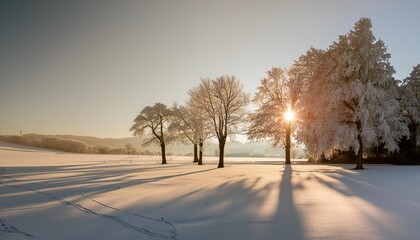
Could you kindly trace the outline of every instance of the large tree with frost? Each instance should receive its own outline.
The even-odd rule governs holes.
[[[158,143],[161,148],[162,164],[166,164],[166,144],[172,140],[169,134],[167,134],[169,125],[172,115],[172,111],[165,105],[161,103],[157,103],[152,106],[148,106],[144,107],[138,116],[134,119],[134,123],[130,129],[133,133],[134,136],[139,136],[144,137],[143,144],[144,146],[154,143]]]
[[[407,134],[407,128],[398,112],[399,106],[397,99],[397,84],[393,76],[394,70],[389,61],[390,55],[386,51],[384,41],[376,40],[371,30],[371,20],[367,18],[361,18],[347,35],[340,36],[338,42],[334,42],[327,50],[318,55],[316,67],[308,84],[307,90],[299,106],[302,110],[303,123],[298,137],[303,141],[312,154],[329,156],[336,150],[353,150],[356,155],[356,169],[363,169],[363,152],[365,148],[383,144],[385,148],[391,151],[398,150],[398,141]]]
[[[196,108],[201,109],[204,117],[208,120],[212,127],[214,135],[217,137],[219,144],[219,159],[218,168],[224,168],[224,154],[225,144],[228,136],[232,136],[240,132],[240,127],[246,118],[246,108],[249,102],[249,96],[243,90],[242,85],[236,77],[232,76],[222,76],[213,80],[207,78],[203,78],[198,86],[188,91],[191,99]]]
[[[410,133],[409,140],[409,151],[413,153],[416,149],[417,143],[418,128],[420,123],[420,64],[415,66],[410,74],[410,76],[404,79],[400,87],[400,98],[402,114],[407,125],[408,125]]]

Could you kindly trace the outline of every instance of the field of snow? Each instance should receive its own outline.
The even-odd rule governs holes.
[[[203,166],[192,164],[190,158],[169,157],[167,166],[158,164],[160,158],[150,157],[99,155],[81,155],[50,151],[1,143],[0,151],[0,239],[41,239],[45,240],[88,239],[114,240],[119,239],[177,239],[181,240],[230,239],[252,240],[263,239],[420,239],[420,166],[366,165],[367,170],[353,172],[352,165],[308,165],[298,164],[287,167],[277,164],[246,164],[249,159],[227,161],[224,169],[218,169],[214,159]]]

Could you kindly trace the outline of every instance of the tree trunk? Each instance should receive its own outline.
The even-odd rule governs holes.
[[[199,144],[199,154],[198,165],[203,165],[203,160],[202,162],[203,158],[203,144],[201,141]]]
[[[196,152],[198,152],[197,148],[197,144],[195,142],[194,144],[194,159],[193,163],[197,163],[199,161],[198,158],[198,153]]]
[[[355,169],[364,169],[363,166],[363,145],[362,134],[362,130],[361,121],[356,121],[356,126],[358,134],[357,136],[359,144],[359,147],[356,158],[356,165]]]
[[[291,144],[291,126],[290,122],[288,122],[286,128],[286,139],[285,156],[285,164],[291,164],[290,156]]]
[[[222,137],[224,138],[219,138],[219,161],[218,168],[224,168],[224,151],[226,139],[226,137]]]
[[[161,142],[161,148],[162,160],[162,164],[167,164],[166,159],[165,147],[165,143],[163,142]]]

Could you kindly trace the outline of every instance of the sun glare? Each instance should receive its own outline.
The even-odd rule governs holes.
[[[289,107],[288,109],[284,114],[284,116],[285,120],[289,122],[294,120],[295,116],[295,114]]]

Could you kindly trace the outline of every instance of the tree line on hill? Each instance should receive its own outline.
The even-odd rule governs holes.
[[[53,136],[34,134],[27,134],[20,136],[0,136],[0,141],[17,144],[50,149],[74,153],[100,154],[104,154],[143,155],[155,155],[155,152],[148,150],[141,151],[136,148],[131,144],[127,143],[122,147],[112,147],[101,145],[90,145],[81,140],[64,138]]]
[[[144,137],[143,145],[159,144],[162,156],[162,165],[166,163],[166,144],[178,141],[191,143],[194,147],[194,161],[202,165],[202,149],[205,142],[212,138],[217,139],[219,150],[219,168],[224,167],[224,150],[227,139],[239,133],[246,133],[249,139],[256,140],[270,139],[275,146],[283,146],[286,151],[286,164],[288,153],[290,158],[290,135],[299,143],[304,144],[311,159],[316,160],[335,159],[346,156],[356,162],[356,169],[363,169],[363,160],[370,156],[392,159],[393,163],[420,163],[417,145],[417,131],[420,120],[420,65],[415,66],[410,76],[403,80],[398,80],[393,77],[395,71],[389,61],[390,57],[384,42],[375,38],[371,30],[372,26],[371,19],[361,18],[346,35],[342,35],[326,49],[311,48],[296,60],[290,68],[275,67],[267,72],[267,76],[263,78],[252,101],[258,108],[249,114],[246,107],[252,99],[244,92],[241,82],[234,76],[223,75],[214,79],[202,78],[199,85],[187,91],[189,98],[183,106],[175,104],[172,108],[160,103],[144,107],[130,128],[133,135]],[[284,116],[288,112],[295,113],[295,120]]]

